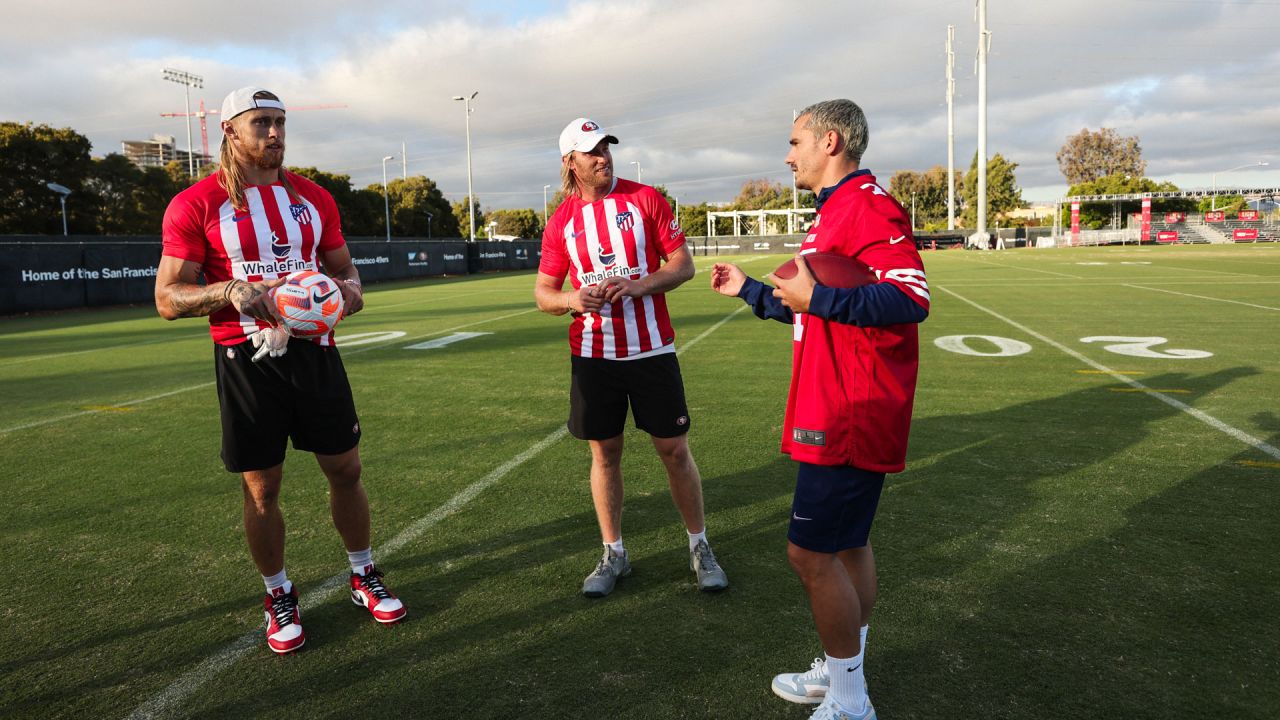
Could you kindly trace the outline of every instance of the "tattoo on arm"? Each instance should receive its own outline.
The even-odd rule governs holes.
[[[170,292],[170,305],[179,317],[195,317],[206,316],[227,305],[227,300],[224,295],[222,286],[203,286],[192,284],[175,285]]]
[[[233,306],[240,309],[253,302],[266,293],[263,289],[252,284],[241,281],[231,281],[235,284],[226,289],[227,296]]]

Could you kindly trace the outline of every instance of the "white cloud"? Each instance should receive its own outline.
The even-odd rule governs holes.
[[[164,132],[186,140],[181,120],[159,118],[159,112],[182,110],[182,88],[160,78],[161,67],[179,67],[206,77],[200,96],[213,108],[233,86],[261,83],[294,104],[345,103],[348,108],[298,114],[290,119],[289,162],[350,174],[358,186],[381,180],[381,157],[408,145],[409,173],[426,174],[455,196],[466,190],[463,107],[449,98],[479,90],[471,120],[476,195],[491,206],[538,206],[543,184],[558,185],[557,135],[568,119],[587,114],[619,134],[618,173],[629,176],[640,161],[646,182],[668,183],[688,202],[730,199],[747,176],[786,181],[786,141],[791,112],[819,99],[850,96],[866,109],[873,129],[865,163],[885,179],[895,170],[946,165],[943,43],[948,23],[956,25],[956,166],[966,170],[976,145],[976,82],[972,73],[976,34],[969,0],[904,0],[894,3],[691,0],[532,2],[508,10],[504,3],[386,2],[373,9],[327,0],[283,8],[233,0],[192,22],[139,0],[104,4],[76,1],[11,9],[0,32],[0,119],[68,125],[90,136],[97,154],[117,150],[120,141]],[[1019,184],[1047,197],[1062,182],[1054,156],[1069,133],[1105,126],[1140,137],[1151,176],[1176,175],[1208,185],[1209,173],[1278,153],[1273,136],[1280,94],[1267,80],[1280,63],[1269,34],[1275,6],[1256,2],[1193,3],[1080,1],[1075,3],[992,3],[988,148],[1019,164]]]

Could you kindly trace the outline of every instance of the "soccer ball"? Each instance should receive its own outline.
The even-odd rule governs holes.
[[[325,335],[332,331],[342,317],[344,303],[337,282],[322,273],[313,271],[301,271],[289,275],[284,283],[273,290],[273,297],[277,310],[291,334],[297,337],[313,337]]]

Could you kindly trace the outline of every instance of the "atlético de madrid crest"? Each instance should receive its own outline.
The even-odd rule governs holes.
[[[294,220],[302,225],[308,225],[311,221],[311,215],[309,206],[303,203],[296,203],[288,205]]]
[[[630,231],[634,225],[634,217],[632,211],[619,212],[615,217],[615,222],[618,228],[623,231]]]

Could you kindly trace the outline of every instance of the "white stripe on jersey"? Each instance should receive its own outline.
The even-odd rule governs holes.
[[[930,301],[930,293],[929,293],[924,271],[911,268],[905,268],[886,271],[882,277],[896,280],[919,296]]]
[[[232,277],[237,279],[246,280],[242,264],[245,259],[239,236],[238,223],[234,220],[235,211],[229,198],[219,209],[219,237],[229,261]],[[239,323],[243,332],[246,336],[258,330],[257,321],[250,316],[240,313]]]
[[[648,276],[647,241],[643,219],[638,208],[628,202],[628,208],[633,214],[637,221],[633,229],[636,245],[637,263],[642,269],[641,277]],[[643,304],[647,329],[652,347],[657,348],[662,346],[664,342],[656,317],[657,313],[652,295],[646,295],[640,300]],[[638,325],[638,320],[633,307],[628,324],[629,329],[632,325]]]
[[[594,325],[596,320],[595,313],[587,312],[582,314],[582,325],[583,329],[581,343],[585,357],[591,357],[595,334]],[[591,258],[583,258],[579,253],[578,244],[571,234],[567,243],[579,276]],[[594,212],[582,212],[583,224],[583,231],[588,237],[587,249],[589,254],[591,245],[589,241],[595,234],[595,223]],[[591,205],[586,205],[585,209],[589,210]]]

